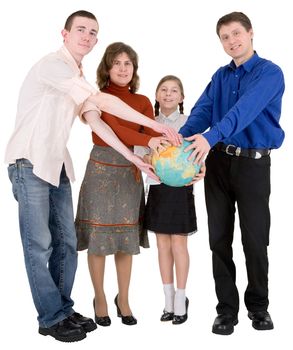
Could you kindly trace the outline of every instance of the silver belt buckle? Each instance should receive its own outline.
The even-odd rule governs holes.
[[[237,147],[235,152],[236,156],[240,156],[241,150],[241,148],[239,147]]]
[[[256,151],[255,154],[254,160],[255,159],[260,159],[262,157],[261,153],[260,153]]]
[[[235,154],[236,156],[240,156],[241,150],[241,148],[239,147],[233,146],[235,145],[230,144],[228,145],[227,146],[225,150],[225,153],[229,155],[234,155],[234,153],[229,152],[229,147],[234,147],[234,148],[236,147]]]

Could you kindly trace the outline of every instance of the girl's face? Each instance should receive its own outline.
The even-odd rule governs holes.
[[[132,62],[126,53],[122,53],[118,55],[117,55],[113,62],[113,65],[109,72],[110,78],[110,80],[114,83],[119,86],[126,86],[129,84],[133,77],[133,73],[134,69]]]
[[[182,93],[179,86],[177,82],[173,80],[168,80],[166,81],[160,85],[156,93],[156,100],[159,102],[161,110],[163,114],[165,114],[167,110],[169,114],[172,113],[177,110],[178,106],[178,104],[182,102],[183,100]]]

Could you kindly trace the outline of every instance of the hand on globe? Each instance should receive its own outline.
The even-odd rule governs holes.
[[[192,185],[201,180],[204,178],[206,172],[206,168],[205,163],[202,163],[200,169],[201,170],[197,173],[195,175],[191,182],[185,185],[185,186],[189,186]]]
[[[152,163],[154,167],[156,175],[160,178],[161,182],[167,185],[175,187],[180,187],[189,184],[200,171],[200,166],[197,164],[193,164],[193,162],[188,159],[193,150],[191,150],[188,152],[183,151],[191,144],[191,142],[184,140],[181,145],[177,147],[173,146],[168,147],[163,151],[158,154],[154,153],[152,159]]]

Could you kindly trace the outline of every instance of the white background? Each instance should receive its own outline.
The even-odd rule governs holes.
[[[0,326],[1,333],[0,342],[2,349],[11,349],[20,345],[32,349],[66,348],[79,349],[128,349],[137,347],[141,349],[205,349],[209,348],[226,349],[236,349],[277,348],[281,341],[288,339],[283,349],[293,348],[290,333],[292,329],[292,230],[290,217],[292,213],[292,105],[290,99],[292,95],[292,18],[288,1],[238,0],[198,0],[163,1],[115,0],[109,1],[74,0],[68,1],[12,0],[1,2],[1,94],[2,118],[0,146],[2,157],[9,137],[13,129],[19,88],[28,70],[42,56],[59,48],[62,44],[61,30],[68,15],[77,10],[84,9],[95,13],[100,24],[99,41],[96,47],[84,60],[84,71],[89,81],[95,86],[95,70],[107,45],[115,41],[123,41],[133,47],[139,55],[141,86],[139,92],[148,96],[153,103],[155,88],[160,78],[167,74],[176,74],[182,79],[185,89],[185,114],[189,113],[191,108],[217,68],[228,63],[230,59],[223,51],[215,32],[216,21],[223,15],[232,11],[242,11],[250,17],[255,32],[254,47],[260,56],[271,60],[280,65],[284,72],[286,83],[281,124],[286,133],[285,142],[280,149],[272,152],[271,243],[269,248],[270,266],[270,311],[275,324],[275,330],[267,332],[257,332],[251,326],[243,301],[243,295],[247,282],[244,260],[237,220],[235,232],[234,253],[237,270],[237,282],[241,300],[239,322],[233,335],[226,337],[212,334],[211,329],[216,313],[215,309],[216,301],[211,265],[211,255],[208,244],[207,223],[202,183],[196,184],[196,203],[199,231],[189,239],[191,263],[187,292],[190,302],[188,321],[182,325],[162,324],[159,320],[164,304],[163,292],[157,262],[157,252],[154,235],[150,233],[151,248],[134,257],[130,296],[131,307],[138,320],[138,326],[126,327],[116,316],[113,300],[117,292],[116,276],[112,256],[107,258],[105,285],[112,324],[109,328],[100,327],[83,341],[67,345],[37,334],[38,326],[25,271],[18,227],[17,205],[13,198],[5,164],[0,167],[1,187],[0,213],[2,226],[0,264],[1,273]],[[75,166],[77,180],[72,186],[75,207],[91,144],[90,129],[77,119],[72,130],[69,146]],[[81,252],[73,293],[77,312],[93,317],[92,302],[93,292],[87,267],[86,252]]]

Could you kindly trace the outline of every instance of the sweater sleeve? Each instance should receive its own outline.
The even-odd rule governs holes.
[[[148,146],[149,140],[153,137],[161,135],[150,129],[134,123],[123,120],[106,112],[102,112],[102,119],[110,126],[121,141],[127,146]],[[148,98],[142,95],[137,95],[137,101],[139,98],[139,107],[135,108],[137,110],[141,113],[152,119],[154,119],[152,106]],[[103,141],[94,135],[93,136],[93,140],[95,144],[103,144]]]
[[[130,146],[139,145],[143,146],[147,146],[151,136],[140,132],[141,126],[137,124],[128,122],[123,122],[118,118],[108,113],[104,112],[102,114],[102,118],[113,130],[118,137],[125,145]]]

